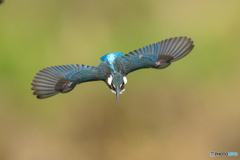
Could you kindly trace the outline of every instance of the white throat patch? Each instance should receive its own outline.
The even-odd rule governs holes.
[[[123,94],[123,90],[124,91],[126,90],[124,89],[118,94]],[[113,90],[110,91],[115,94],[117,93]]]
[[[125,89],[124,89],[120,92],[121,95],[123,91],[124,93]]]
[[[115,94],[117,93],[115,91],[111,89],[111,92]]]

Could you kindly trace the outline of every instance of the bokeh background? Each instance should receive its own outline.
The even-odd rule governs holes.
[[[0,156],[0,160],[88,160],[145,160],[176,159],[195,160],[211,159],[210,152],[240,152],[240,70],[240,1],[203,0],[199,1],[185,0],[176,1],[150,0],[69,0],[6,0],[0,7]],[[41,69],[49,66],[69,64],[78,64],[99,65],[100,57],[107,53],[114,52],[122,52],[126,53],[155,42],[176,36],[188,36],[194,40],[195,47],[189,55],[163,70],[145,69],[129,74],[125,92],[120,97],[120,101],[116,103],[116,98],[103,82],[94,82],[81,84],[68,94],[61,94],[45,100],[38,100],[32,93],[30,84],[36,73]],[[230,157],[235,160],[240,157]]]

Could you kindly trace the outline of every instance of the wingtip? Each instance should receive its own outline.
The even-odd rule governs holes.
[[[170,61],[172,62],[176,61],[184,57],[191,52],[194,46],[192,39],[187,37],[188,36],[179,36],[181,37],[176,37],[168,39],[167,39],[158,43],[165,47],[164,48],[163,51],[165,51],[159,54],[162,55],[167,55],[172,57],[174,58]]]
[[[32,84],[31,90],[35,91],[33,93],[38,99],[42,99],[50,97],[55,95],[59,93],[60,92],[55,91],[55,84],[58,82],[59,76],[57,73],[55,73],[48,68],[50,67],[48,67],[39,71],[36,75],[31,83],[31,86]]]

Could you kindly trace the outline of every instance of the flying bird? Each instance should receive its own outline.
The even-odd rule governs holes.
[[[117,102],[119,98],[119,95],[125,90],[125,86],[127,82],[127,75],[132,72],[139,69],[145,68],[149,68],[162,69],[168,67],[171,63],[180,59],[187,55],[194,48],[193,42],[190,38],[184,37],[176,37],[161,41],[133,51],[125,55],[121,52],[109,53],[101,57],[100,59],[102,62],[97,66],[90,66],[81,64],[77,64],[54,66],[45,68],[39,71],[34,78],[31,84],[34,91],[33,95],[37,95],[37,98],[42,99],[46,98],[51,97],[59,93],[65,93],[69,92],[74,89],[76,85],[86,82],[93,81],[104,81],[111,91],[116,94]]]

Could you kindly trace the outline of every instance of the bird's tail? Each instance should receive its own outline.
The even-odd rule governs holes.
[[[56,67],[51,67],[45,68],[39,71],[34,78],[31,84],[32,86],[31,90],[35,90],[33,94],[33,95],[37,95],[37,98],[42,99],[46,98],[51,97],[59,93],[59,92],[64,93],[70,92],[76,85],[76,83],[74,82],[69,81],[64,78],[64,75],[67,73],[61,68],[65,66],[54,66]]]

